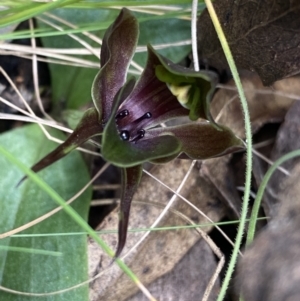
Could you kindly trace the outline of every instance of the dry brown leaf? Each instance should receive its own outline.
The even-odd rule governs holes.
[[[300,91],[299,78],[291,78],[276,82],[272,88],[263,87],[262,83],[258,76],[252,73],[246,72],[241,75],[242,82],[248,104],[253,134],[256,133],[261,127],[267,123],[281,122],[290,106],[293,104],[295,95],[300,95]],[[234,178],[236,171],[233,171],[229,162],[232,156],[233,155],[204,161],[201,170],[201,174],[211,181],[220,192],[234,213],[239,216],[241,200],[236,190],[236,182]],[[242,138],[245,138],[244,127],[244,120],[238,95],[232,80],[225,88],[218,91],[213,100],[211,106],[212,115],[222,124],[224,124],[231,128],[235,134]]]
[[[225,35],[238,67],[257,72],[265,85],[271,85],[276,81],[299,73],[300,69],[300,54],[299,50],[300,36],[300,2],[293,0],[289,1],[285,0],[225,0],[215,0],[214,5],[215,9],[223,28]],[[219,68],[228,68],[227,61],[225,57],[214,27],[206,9],[199,18],[198,23],[198,32],[199,56],[210,65]]]
[[[277,190],[278,194],[279,203],[276,214],[268,225],[255,239],[253,244],[247,250],[243,258],[239,263],[238,268],[237,287],[239,291],[242,291],[245,301],[281,301],[283,300],[296,301],[300,300],[300,289],[299,285],[300,277],[300,237],[299,233],[300,223],[300,188],[299,184],[300,170],[299,162],[293,169],[290,176],[282,180]]]
[[[273,174],[264,195],[264,199],[268,206],[268,211],[272,217],[271,221],[265,229],[255,238],[254,242],[246,252],[244,258],[240,261],[239,266],[238,287],[243,293],[245,301],[257,301],[261,300],[272,301],[290,300],[293,301],[300,300],[300,290],[299,286],[300,276],[300,237],[299,233],[300,221],[300,188],[299,184],[300,170],[300,164],[299,157],[285,162],[283,165],[290,173],[289,177],[278,171]],[[299,133],[300,129],[300,102],[295,102],[286,115],[285,120],[278,132],[272,155],[273,160],[277,159],[287,153],[300,147],[300,137]]]
[[[149,291],[161,301],[175,300],[178,301],[200,301],[209,281],[217,266],[215,257],[208,245],[202,238],[191,248],[174,268],[167,274],[157,279],[148,286]],[[221,281],[217,281],[209,297],[208,301],[216,301]],[[144,296],[142,292],[138,292],[136,295],[126,300],[127,301],[148,301],[148,299]]]
[[[163,231],[152,232],[142,244],[127,257],[125,261],[144,284],[148,284],[168,273],[178,264],[181,259],[201,237],[195,230],[187,229],[185,230]],[[91,284],[91,301],[97,300],[122,301],[136,293],[138,289],[116,265],[106,270],[111,260],[91,241],[89,245],[90,261],[90,276],[94,275],[99,269],[99,258],[100,260],[100,271],[103,270],[103,274]],[[139,189],[134,198],[138,202],[147,202],[137,204],[133,203],[129,226],[130,229],[150,227],[162,211],[162,207],[156,207],[151,203],[158,203],[164,206],[171,199],[172,193],[147,175],[144,175]],[[199,178],[197,169],[193,169],[181,193],[184,196],[213,220],[218,222],[224,215],[224,207],[217,192],[204,180]],[[173,162],[160,166],[155,166],[151,173],[172,189],[176,190],[190,167],[191,162],[184,160],[174,160]],[[207,220],[180,199],[177,198],[172,208],[190,219],[195,223],[207,223]],[[165,226],[184,225],[188,224],[187,220],[173,212],[169,211],[158,226]],[[106,218],[100,229],[116,229],[118,214],[117,209]],[[144,232],[129,233],[123,256],[140,239]],[[106,235],[104,238],[113,249],[116,245],[117,235]],[[161,294],[158,300],[165,300]],[[212,227],[208,227],[203,230],[208,231]],[[197,270],[198,275],[202,273]]]
[[[271,160],[275,161],[281,157],[285,154],[289,152],[300,148],[300,118],[299,120],[300,112],[300,104],[298,100],[291,107],[285,116],[285,120],[278,131],[274,147],[273,148],[271,156]],[[264,206],[265,212],[268,216],[273,217],[276,213],[276,208],[280,201],[279,194],[284,184],[287,177],[285,174],[278,170],[273,174],[267,186],[266,191],[264,195]],[[266,166],[260,161],[256,160],[254,172],[255,178],[259,185],[262,178],[266,171]],[[281,165],[288,171],[291,171],[300,162],[298,157],[288,161]]]
[[[268,88],[263,86],[261,81],[257,75],[249,72],[243,72],[241,75],[241,79],[248,105],[253,133],[256,133],[264,124],[269,123],[281,122],[290,106],[295,102],[296,95],[300,95],[299,77],[290,78],[276,82],[273,86]],[[244,120],[239,98],[233,79],[226,86],[218,91],[213,99],[211,106],[212,115],[216,118],[219,114],[220,118],[217,120],[222,124],[226,125],[234,131],[239,137],[244,138]]]
[[[281,301],[285,300],[292,301],[296,301],[300,300],[300,289],[299,285],[300,279],[300,236],[299,234],[300,220],[298,215],[297,219],[287,220],[277,220],[276,223],[271,222],[266,229],[259,234],[252,245],[245,253],[243,258],[238,265],[237,284],[238,292],[241,291],[245,301]]]

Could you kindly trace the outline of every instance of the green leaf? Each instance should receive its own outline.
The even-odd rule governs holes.
[[[156,53],[150,45],[149,50],[156,54],[162,65],[158,65],[156,68],[156,75],[161,81],[166,83],[173,95],[175,95],[182,106],[190,110],[189,117],[192,121],[196,121],[199,118],[204,118],[216,125],[210,113],[209,109],[211,98],[214,92],[217,81],[217,76],[215,73],[208,71],[195,71],[181,66]]]
[[[54,2],[44,3],[38,3],[36,4],[28,2],[30,3],[21,4],[17,9],[7,9],[8,12],[6,16],[2,16],[2,17],[0,21],[0,27],[2,27],[16,22],[20,22],[28,19],[49,10],[71,4],[78,1],[79,0],[58,0]]]
[[[45,255],[20,252],[1,250],[0,263],[0,281],[2,286],[19,291],[37,293],[45,293],[67,288],[87,280],[86,236],[76,238],[69,236],[50,236],[36,237],[10,237],[0,240],[1,246],[18,247],[50,251],[61,252],[62,256]],[[0,204],[1,208],[0,215],[0,232],[3,233],[25,224],[56,208],[56,205],[49,196],[30,180],[27,180],[18,187],[16,187],[19,180],[24,176],[16,166],[12,165],[4,158],[0,156]],[[70,198],[89,181],[89,174],[79,152],[73,152],[69,156],[50,167],[40,173],[41,177],[66,200]],[[0,145],[10,150],[11,153],[27,165],[31,165],[57,145],[45,138],[38,126],[32,125],[10,131],[0,136]],[[55,233],[80,231],[80,228],[63,210],[53,216],[22,232],[22,234],[36,234]],[[88,286],[83,286],[77,289],[68,292],[50,296],[39,297],[39,300],[55,301],[66,300],[88,300]],[[88,189],[71,206],[86,219],[92,190]],[[0,290],[0,299],[9,301],[22,300],[32,300],[32,297],[7,293]],[[55,132],[56,136],[63,139],[62,134]]]
[[[68,127],[73,130],[75,129],[83,117],[85,113],[85,112],[81,110],[76,110],[70,109],[62,112],[62,119],[65,124],[67,124]]]
[[[138,15],[140,21],[140,35],[138,45],[145,46],[148,44],[154,45],[153,46],[165,44],[167,45],[171,43],[190,40],[191,34],[190,21],[186,20],[180,19],[175,16],[173,18],[167,17],[156,18],[151,20],[147,14],[144,22],[143,18]],[[162,49],[158,52],[172,60],[172,61],[179,62],[185,58],[189,54],[191,50],[191,45],[185,45],[181,46],[169,46]],[[147,51],[141,53],[137,53],[134,58],[136,62],[143,66],[145,65],[147,58]]]

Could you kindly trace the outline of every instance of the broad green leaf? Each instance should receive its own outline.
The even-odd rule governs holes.
[[[6,12],[6,16],[2,16],[1,20],[0,21],[0,27],[6,26],[16,22],[20,22],[28,19],[49,10],[71,4],[78,1],[79,0],[57,0],[57,1],[46,3],[33,3],[29,2],[24,4],[20,3],[18,7],[13,8],[4,10],[4,14]]]
[[[175,17],[171,18],[165,18],[150,20],[149,15],[147,15],[147,20],[143,22],[143,18],[140,18],[142,22],[140,22],[140,35],[138,45],[143,46],[150,44],[155,47],[156,46],[164,44],[168,44],[178,42],[187,41],[191,39],[191,35],[190,20],[185,20],[179,19]],[[191,49],[191,45],[185,45],[181,46],[169,46],[162,49],[158,52],[173,61],[179,62],[183,59],[190,53]],[[145,65],[147,58],[147,51],[141,53],[137,53],[134,58],[136,62],[143,66]]]
[[[2,286],[19,291],[35,293],[47,293],[67,288],[87,280],[86,236],[58,236],[32,237],[10,237],[0,240],[1,246],[20,247],[60,252],[63,256],[44,255],[21,252],[0,250],[0,282]],[[25,181],[18,187],[16,186],[19,180],[24,176],[16,166],[12,165],[4,158],[0,156],[0,234],[25,224],[57,207],[51,198],[29,179]],[[73,152],[68,156],[38,174],[66,200],[70,198],[89,181],[89,175],[79,152]],[[56,144],[46,139],[37,125],[30,125],[0,135],[0,145],[6,148],[15,156],[27,165],[31,166],[56,146]],[[82,230],[63,210],[58,213],[21,233],[23,234],[38,234],[74,232]],[[50,296],[38,297],[41,301],[79,300],[88,300],[88,286],[83,286],[75,290]],[[89,189],[71,205],[86,219],[88,214],[89,202],[91,198],[91,190]],[[32,300],[32,297],[7,293],[0,290],[0,300],[14,301],[18,300],[23,301]],[[55,132],[56,137],[64,139],[62,135]]]
[[[77,126],[78,124],[81,120],[85,113],[85,112],[81,110],[76,110],[70,109],[62,112],[62,119],[68,126],[70,128],[74,130]]]

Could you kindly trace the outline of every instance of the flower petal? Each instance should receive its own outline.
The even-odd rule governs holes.
[[[127,168],[121,168],[122,182],[121,199],[120,208],[120,212],[118,230],[118,243],[116,252],[114,258],[119,257],[123,249],[126,242],[127,233],[129,217],[132,199],[134,194],[139,186],[140,180],[142,176],[142,165],[138,165],[133,167]]]
[[[122,102],[127,98],[128,93],[133,87],[131,82],[128,82],[118,93],[114,102],[114,107],[112,111],[112,115],[105,127],[102,138],[102,155],[105,160],[119,167],[131,167],[153,159],[169,156],[177,153],[181,148],[180,141],[172,135],[165,135],[148,139],[140,139],[136,141],[125,141],[121,139],[121,133],[118,131],[115,119],[117,109]]]
[[[94,108],[90,108],[92,109],[87,110],[79,123],[76,128],[73,132],[67,139],[64,143],[60,144],[57,148],[47,155],[34,165],[30,168],[35,172],[38,172],[43,169],[49,166],[65,156],[73,150],[91,138],[97,135],[101,135],[103,130],[102,126],[99,122],[99,116],[98,111]],[[27,178],[24,177],[19,184]]]
[[[122,104],[118,110],[117,114],[126,110],[130,113],[128,116],[118,121],[118,126],[124,130],[128,130],[130,132],[138,126],[139,129],[146,129],[157,125],[170,119],[182,116],[188,116],[189,110],[185,109],[178,101],[176,97],[172,94],[166,84],[158,79],[155,73],[156,67],[161,64],[157,56],[153,50],[149,47],[148,52],[148,58],[146,66],[132,93],[128,97]],[[135,121],[148,112],[151,112],[151,118],[141,120],[137,126]]]
[[[105,124],[109,118],[111,111],[113,99],[119,90],[124,84],[126,80],[126,76],[129,65],[136,48],[139,32],[139,26],[137,20],[128,9],[123,8],[115,21],[107,30],[104,36],[100,57],[101,68],[94,80],[92,88],[92,96],[95,106],[100,114],[101,115],[102,123]]]
[[[213,119],[209,111],[209,104],[217,82],[217,77],[215,73],[208,71],[195,71],[173,63],[173,62],[155,52],[150,46],[148,46],[152,52],[154,52],[161,64],[156,67],[156,75],[161,81],[166,83],[171,91],[177,98],[180,103],[186,108],[190,110],[189,115],[190,119],[194,121],[201,117],[214,123]]]
[[[181,148],[180,153],[182,153],[179,158],[187,158],[201,160],[221,156],[235,151],[244,149],[243,141],[236,136],[230,129],[219,124],[217,129],[211,122],[199,122],[197,123],[193,123],[172,127],[151,129],[146,135],[154,137],[160,136],[163,137],[167,134],[173,134],[181,143]],[[153,163],[160,163],[165,162],[164,160],[154,160]],[[174,158],[170,157],[171,161]]]

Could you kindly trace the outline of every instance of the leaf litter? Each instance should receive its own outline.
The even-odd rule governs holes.
[[[300,223],[299,188],[300,164],[299,158],[293,158],[282,165],[290,172],[289,176],[283,174],[278,171],[275,172],[268,184],[264,198],[267,203],[272,218],[270,222],[257,237],[252,245],[247,250],[244,257],[239,264],[237,286],[242,292],[247,301],[261,300],[261,296],[264,296],[264,300],[280,301],[281,300],[299,300],[300,296],[299,282],[300,278],[300,255],[299,251],[300,245],[299,227]],[[298,100],[291,107],[287,113],[284,122],[279,129],[271,156],[274,160],[291,151],[299,148],[300,144],[299,134],[300,126],[299,114],[300,112],[300,104]]]
[[[193,247],[203,241],[198,233],[189,234],[192,238],[179,234],[181,230],[177,230],[175,235],[167,233],[172,231],[152,232],[134,252],[125,260],[137,274],[142,282],[147,284],[152,294],[161,300],[168,300],[168,297],[180,300],[180,296],[186,296],[178,286],[176,272],[181,263],[192,258]],[[198,208],[206,213],[209,208],[214,204],[214,221],[219,221],[226,216],[234,217],[240,212],[241,198],[236,188],[243,179],[237,177],[244,174],[237,171],[236,166],[243,166],[243,154],[235,154],[224,157],[207,160],[194,169],[184,187],[184,191],[189,191],[188,200],[196,203]],[[259,133],[265,125],[282,123],[295,109],[289,109],[295,102],[296,95],[300,95],[299,80],[296,76],[276,82],[271,88],[265,87],[257,75],[249,72],[244,72],[242,80],[248,102],[254,133]],[[133,205],[131,229],[148,228],[162,210],[151,203],[156,201],[163,205],[171,197],[170,192],[161,192],[162,186],[156,182],[152,182],[144,175],[141,185],[134,200],[150,202],[148,205]],[[91,286],[91,300],[143,300],[140,293],[134,295],[136,291],[133,286],[117,268],[111,268],[107,270],[104,269],[103,273]],[[232,128],[234,132],[244,138],[242,114],[239,102],[233,82],[231,81],[227,84],[222,86],[216,94],[211,105],[212,116],[217,119],[220,123]],[[172,184],[172,178],[180,176],[183,177],[187,170],[187,162],[182,160],[163,166],[155,166],[151,173],[175,190],[177,185]],[[216,269],[216,260],[210,260],[211,269],[209,274],[205,265],[200,268],[196,264],[184,266],[192,276],[195,268],[205,284]],[[94,275],[101,257],[101,268],[108,267],[109,261],[90,241],[90,249],[95,260],[90,266],[90,276]],[[181,205],[183,201],[178,199],[172,209],[177,210],[197,223],[207,223],[196,212]],[[109,215],[99,229],[113,229],[117,218],[117,210]],[[159,225],[180,225],[183,221],[177,217],[169,219],[173,214],[171,210]],[[189,296],[189,300],[197,300],[194,293],[199,297],[204,291],[200,285],[195,288],[195,281],[191,276],[189,284],[194,288]],[[124,254],[139,240],[143,233],[129,234],[127,245]],[[215,300],[215,288],[220,285],[218,281],[208,300]],[[285,150],[279,154],[270,156],[270,160],[275,160],[288,150]],[[164,288],[165,284],[175,288],[172,293]],[[116,236],[109,239],[111,246],[116,244]],[[233,164],[233,157],[238,157],[239,163]],[[113,284],[116,289],[112,292],[109,287]],[[205,249],[202,256],[210,256]],[[258,167],[254,166],[254,176],[257,172]],[[265,209],[267,200],[263,199],[263,205]],[[278,170],[277,173],[286,177]],[[186,233],[195,231],[189,229]],[[190,195],[194,190],[195,196]],[[162,244],[163,248],[156,247]],[[284,146],[287,142],[279,144]],[[188,290],[185,286],[184,291]],[[210,254],[214,253],[210,250]]]
[[[290,166],[296,165],[291,171],[292,175],[288,178],[279,173],[273,176],[274,183],[270,182],[269,189],[273,189],[278,195],[276,202],[268,201],[267,193],[263,203],[265,212],[271,212],[275,207],[274,220],[260,235],[250,250],[246,252],[245,269],[241,263],[239,272],[241,276],[239,284],[244,286],[245,301],[258,300],[264,293],[267,300],[281,300],[291,292],[297,295],[298,269],[294,259],[298,256],[299,243],[297,235],[298,223],[297,214],[298,210],[297,201],[298,196],[297,185],[298,166],[295,160]],[[205,283],[209,281],[208,273],[213,273],[216,267],[216,263],[212,256],[212,251],[206,249],[204,262],[209,261],[210,269],[201,265],[203,269],[192,263],[197,261],[196,256],[189,265],[181,263],[192,257],[191,253],[199,243],[207,246],[196,231],[191,230],[177,230],[175,235],[170,234],[170,241],[167,236],[170,231],[164,231],[160,238],[159,232],[153,232],[128,259],[140,270],[140,278],[143,283],[145,276],[155,296],[162,300],[171,296],[179,300],[178,295],[183,294],[182,290],[178,289],[176,269],[183,273],[180,269],[187,268],[191,274],[196,270],[198,279],[188,281],[195,293],[195,297],[185,297],[189,300],[198,300],[204,289],[199,287],[199,279]],[[201,164],[200,175],[196,169],[192,172],[182,194],[186,196],[191,202],[195,199],[186,191],[193,191],[196,184],[195,201],[198,208],[213,215],[214,222],[220,220],[226,215],[232,213],[238,216],[241,201],[239,196],[236,192],[236,172],[232,163],[232,155],[218,159],[212,159]],[[281,123],[285,116],[287,124],[292,111],[285,115],[299,93],[299,78],[291,78],[273,83],[276,79],[293,75],[295,64],[283,72],[276,72],[270,75],[267,70],[254,69],[260,74],[264,84],[274,83],[271,88],[264,88],[259,79],[253,74],[243,75],[243,84],[250,106],[253,128],[256,133],[268,123]],[[149,227],[162,209],[155,202],[163,203],[170,199],[170,192],[157,194],[162,186],[154,183],[148,185],[149,179],[143,179],[141,186],[135,197],[144,200],[149,203],[142,205],[133,202],[131,228],[140,228]],[[217,93],[212,105],[213,117],[221,116],[218,121],[232,128],[239,137],[244,137],[243,130],[243,120],[239,107],[239,103],[233,86],[230,82]],[[106,269],[101,277],[102,281],[99,295],[99,280],[94,281],[91,286],[91,292],[92,300],[136,300],[143,300],[137,296],[131,297],[135,292],[135,288],[131,289],[130,283],[115,269],[111,276]],[[195,222],[200,223],[199,215],[193,211],[178,205],[183,200],[177,200],[171,210],[160,225],[187,224],[186,220],[176,214],[175,209],[181,212]],[[90,250],[91,258],[90,271],[92,276],[99,270],[108,267],[110,263],[105,254],[99,254],[99,249],[90,242]],[[176,176],[187,171],[186,161],[181,161],[174,167],[173,162],[163,166],[156,166],[155,174],[161,170],[163,180],[166,184],[171,175]],[[289,150],[283,146],[295,143],[296,136],[288,141],[283,139],[276,142],[270,158],[274,160]],[[277,283],[284,282],[286,273],[293,271],[295,272],[290,279],[290,285],[274,287],[269,279],[271,275],[276,274],[280,269],[284,278],[277,277]],[[113,211],[99,227],[101,229],[114,229],[118,218],[117,211]],[[254,176],[258,185],[266,169],[258,159],[258,163],[254,169]],[[283,125],[278,135],[284,138],[299,125],[293,121],[292,125]],[[129,235],[124,255],[142,234],[136,233]],[[267,266],[263,286],[257,286],[259,282],[258,272],[266,262],[270,262]],[[169,290],[163,291],[170,275],[170,290],[175,287],[173,296]],[[218,209],[210,211],[208,205],[212,200]],[[109,239],[112,247],[116,245],[116,236]],[[247,280],[251,285],[252,296],[247,289]],[[213,290],[210,299],[215,300],[216,291]],[[152,272],[148,265],[155,266],[156,271]],[[203,187],[209,191],[208,196],[202,191]],[[243,68],[254,70],[251,64]],[[114,290],[107,290],[110,285],[114,285]],[[177,234],[182,231],[189,236]],[[291,245],[287,253],[286,245]],[[150,196],[155,198],[151,204]],[[230,20],[230,14],[224,17]],[[119,280],[122,285],[115,285]],[[294,8],[290,12],[298,12]],[[220,285],[217,281],[215,289]],[[238,4],[244,1],[234,1]],[[293,97],[286,96],[293,93]],[[207,202],[203,201],[203,194]],[[166,264],[166,257],[170,261]],[[280,180],[275,181],[278,175]]]
[[[214,6],[223,28],[227,40],[231,49],[236,64],[239,69],[246,69],[258,73],[264,85],[269,86],[278,80],[298,74],[300,69],[299,45],[300,41],[300,3],[297,1],[275,0],[254,0],[250,1],[246,0],[232,0],[224,1],[214,1]],[[220,69],[228,69],[227,61],[224,54],[215,30],[207,10],[198,18],[198,31],[199,57],[210,66]]]
[[[187,229],[172,231],[156,231],[151,233],[125,260],[143,283],[148,284],[171,272],[179,262],[202,237],[194,230]],[[172,196],[172,192],[169,191],[156,181],[144,175],[139,188],[134,198],[129,228],[133,229],[146,228],[150,227],[165,206]],[[211,185],[207,185],[206,181],[198,177],[198,170],[194,167],[181,193],[185,197],[213,220],[220,220],[225,214],[225,209],[218,193]],[[104,270],[102,275],[91,284],[91,300],[125,300],[138,291],[134,285],[116,266],[112,266],[109,270]],[[150,172],[175,191],[189,169],[190,162],[185,160],[176,160],[163,166],[157,165]],[[189,224],[188,219],[197,224],[208,223],[207,219],[203,217],[183,201],[177,198],[171,209],[180,212],[180,217],[169,210],[158,226],[184,225]],[[90,276],[94,275],[101,257],[101,268],[109,267],[110,260],[94,242],[90,242],[89,249],[94,260],[90,260]],[[118,216],[117,211],[113,211],[98,228],[98,230],[113,229]],[[124,250],[125,255],[140,239],[144,232],[139,232],[129,235],[127,244]],[[215,258],[211,259],[212,264],[209,275],[205,266],[202,274],[201,269],[194,272],[199,276],[201,274],[203,283],[208,283],[214,272]],[[116,234],[103,237],[109,245],[115,246],[117,239]],[[155,290],[158,298],[162,301],[166,296],[159,294],[159,290],[156,286]],[[206,288],[206,285],[197,289],[198,296],[205,292],[199,289]],[[134,201],[143,202],[143,204],[135,204]],[[206,233],[211,227],[203,229]],[[159,207],[152,204],[159,203]],[[112,284],[115,289],[111,290]]]
[[[164,285],[171,282],[173,287],[177,287],[176,281],[177,277],[173,277],[171,281],[166,279],[175,272],[182,261],[187,260],[192,249],[196,242],[202,241],[198,233],[191,244],[188,237],[169,235],[167,231],[162,233],[154,232],[125,260],[137,274],[142,282],[149,285],[151,292],[161,300],[168,300],[171,294],[164,290]],[[209,200],[214,202],[218,201],[218,206],[222,207],[222,213],[215,219],[220,221],[224,216],[238,217],[242,201],[236,187],[243,183],[244,163],[242,154],[233,154],[225,157],[207,160],[202,163],[200,170],[190,176],[185,189],[194,190],[191,180],[195,176],[194,181],[203,183],[198,187],[199,191],[197,197],[198,201],[203,198],[203,188],[213,191],[215,195],[210,195]],[[283,122],[285,115],[300,93],[297,76],[274,82],[272,87],[265,87],[266,81],[261,75],[263,81],[254,73],[241,70],[242,80],[249,106],[253,132],[258,133],[268,124],[277,124]],[[228,126],[239,137],[244,138],[243,116],[234,83],[231,81],[225,85],[221,85],[219,90],[215,95],[211,105],[212,116],[221,124]],[[91,284],[91,300],[134,300],[142,297],[138,294],[134,296],[136,291],[134,287],[116,268],[112,267],[108,270],[104,270],[100,277]],[[133,205],[131,228],[148,228],[159,214],[158,208],[150,204],[151,200],[155,195],[161,185],[151,184],[143,179],[136,196],[149,202],[149,205]],[[105,256],[94,249],[92,257],[98,259],[90,265],[90,276],[95,275],[100,258],[100,268],[108,267],[109,263]],[[112,229],[117,220],[117,211],[111,213],[99,227],[103,229]],[[156,170],[160,170],[163,175],[163,182],[167,184],[174,172],[170,172],[166,166],[156,166]],[[129,236],[125,254],[143,234],[136,233]],[[208,281],[208,274],[203,264],[203,270],[197,268],[197,273],[202,276],[202,281]],[[184,161],[176,166],[176,175],[180,172],[184,165]],[[199,285],[196,290],[198,298],[205,292]],[[159,226],[168,225],[169,220],[166,216]],[[180,300],[180,289],[173,292],[176,299]],[[207,208],[200,203],[197,207],[206,213]],[[194,214],[190,215],[180,208],[180,212],[193,219]],[[111,246],[115,246],[116,238],[109,239]],[[212,274],[216,267],[216,263],[211,260]],[[160,203],[164,203],[161,192],[158,198]],[[256,175],[259,165],[254,165],[254,175]],[[165,248],[156,250],[158,244],[163,244]],[[233,160],[238,155],[238,163],[234,165]],[[192,275],[195,264],[188,269]],[[214,290],[209,298],[215,300]],[[191,295],[189,300],[199,300]],[[115,288],[113,292],[109,288],[112,284]],[[263,205],[266,209],[266,199]],[[148,211],[154,211],[153,216]],[[90,248],[95,248],[91,242]],[[155,271],[150,270],[155,265]],[[238,173],[236,166],[240,166]],[[149,209],[140,209],[145,206]],[[145,184],[148,188],[143,190]],[[146,214],[141,212],[141,210],[145,210]],[[191,279],[190,286],[194,283]],[[169,259],[166,265],[166,257]],[[172,215],[171,210],[168,215]],[[216,286],[220,285],[217,281]],[[172,209],[176,209],[175,205]]]

